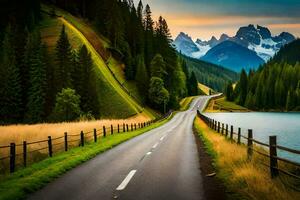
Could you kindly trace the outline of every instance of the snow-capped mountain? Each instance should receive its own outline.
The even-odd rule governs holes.
[[[265,27],[257,25],[257,28],[253,25],[247,25],[249,26],[242,27],[238,30],[235,36],[231,37],[223,33],[219,39],[213,36],[210,40],[206,41],[202,41],[201,39],[197,39],[194,43],[189,36],[183,33],[179,34],[174,43],[178,51],[180,51],[184,54],[191,57],[199,59],[204,56],[205,56],[208,51],[221,43],[225,41],[231,41],[237,43],[237,44],[247,48],[252,51],[256,52],[256,54],[266,62],[278,52],[281,47],[286,44],[291,42],[296,39],[291,33],[284,32],[277,36],[273,36],[269,29]]]
[[[182,32],[177,36],[177,37],[174,42],[173,42],[176,47],[178,51],[185,55],[191,56],[193,53],[199,51],[198,47],[197,46],[193,41],[190,36]]]

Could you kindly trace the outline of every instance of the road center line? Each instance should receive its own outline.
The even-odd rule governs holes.
[[[158,145],[158,143],[155,144],[155,146],[154,144],[152,148],[155,149]]]
[[[149,152],[145,155],[149,155],[153,152]]]
[[[160,142],[161,141],[166,137],[164,136],[160,138]]]
[[[119,190],[124,190],[132,178],[135,174],[137,170],[134,170],[130,171],[130,172],[123,181],[117,188],[116,190],[121,191]]]

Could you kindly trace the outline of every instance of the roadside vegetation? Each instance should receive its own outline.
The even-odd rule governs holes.
[[[250,110],[246,108],[236,104],[237,103],[231,102],[226,100],[226,97],[222,97],[215,99],[211,99],[209,102],[208,106],[206,108],[206,112],[249,112]]]
[[[180,111],[184,111],[187,110],[192,102],[196,97],[187,97],[183,99],[182,99],[180,103]]]
[[[259,199],[272,200],[276,199],[285,200],[295,200],[300,198],[300,193],[288,187],[287,183],[291,181],[283,177],[271,179],[268,167],[261,165],[262,162],[269,162],[266,158],[255,154],[250,162],[247,159],[247,148],[243,145],[238,145],[230,141],[223,136],[210,129],[201,119],[197,117],[194,122],[194,126],[200,139],[205,143],[205,149],[213,159],[217,177],[222,180],[227,188],[228,199]]]
[[[48,183],[52,181],[78,165],[112,148],[117,145],[130,139],[134,137],[158,127],[170,120],[173,117],[171,116],[161,121],[153,124],[147,127],[131,132],[116,134],[102,138],[104,137],[99,138],[97,143],[92,142],[87,144],[83,147],[79,147],[71,149],[67,152],[60,153],[51,158],[48,158],[40,162],[34,164],[26,168],[18,170],[18,171],[11,175],[4,175],[0,176],[0,200],[9,200],[24,199],[28,194],[33,192],[41,188]]]

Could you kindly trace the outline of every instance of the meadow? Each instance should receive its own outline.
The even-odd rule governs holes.
[[[234,102],[230,102],[226,100],[226,97],[220,97],[222,98],[214,99],[210,100],[210,101],[206,109],[206,112],[249,112],[250,110],[246,108],[236,104]]]

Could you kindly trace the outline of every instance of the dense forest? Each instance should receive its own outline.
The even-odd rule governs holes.
[[[40,3],[51,4],[66,10],[75,15],[89,20],[96,27],[99,32],[110,40],[111,44],[110,50],[125,64],[125,71],[126,79],[136,81],[141,95],[145,97],[145,104],[163,112],[167,109],[174,109],[178,107],[179,100],[185,96],[198,94],[197,81],[194,74],[184,69],[186,64],[184,60],[179,57],[171,44],[171,35],[166,21],[162,16],[156,21],[152,20],[150,5],[143,6],[141,0],[136,8],[131,0],[84,0],[80,1],[74,0],[61,0],[41,2],[37,0],[27,0],[21,1],[11,0],[4,3],[8,6],[1,7],[0,36],[1,45],[0,60],[0,122],[5,124],[10,123],[33,123],[49,121],[69,121],[77,119],[81,116],[93,117],[97,118],[99,114],[98,103],[94,98],[96,94],[94,76],[92,71],[93,61],[85,45],[76,50],[71,47],[66,29],[62,26],[60,36],[56,44],[55,65],[49,63],[48,59],[53,59],[48,54],[46,46],[41,40],[39,28],[42,18]]]
[[[221,92],[225,91],[225,86],[226,86],[228,82],[236,82],[239,78],[239,74],[220,66],[214,65],[214,64],[203,61],[196,59],[183,56],[184,61],[185,60],[188,70],[194,73],[198,81],[199,82],[206,85],[215,90]]]
[[[256,71],[250,71],[248,75],[245,71],[242,71],[239,81],[234,90],[231,82],[227,85],[226,94],[228,100],[235,101],[239,104],[254,110],[270,110],[293,111],[300,111],[300,45],[300,41],[299,39],[285,46],[266,64]]]

